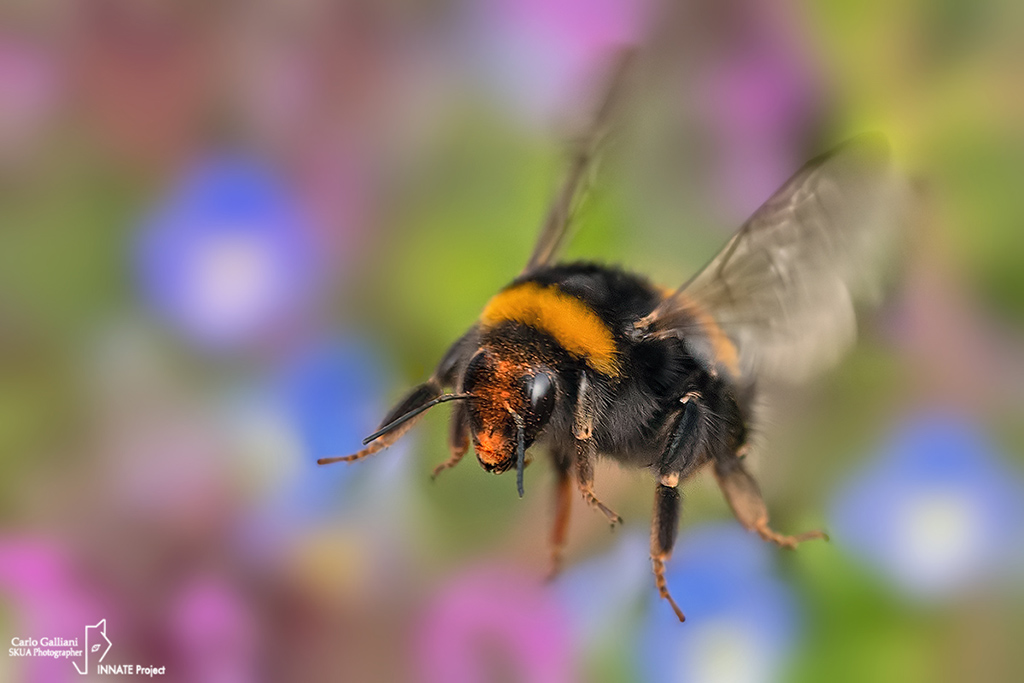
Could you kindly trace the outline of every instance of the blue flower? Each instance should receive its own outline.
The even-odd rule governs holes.
[[[569,568],[555,583],[559,598],[570,618],[574,634],[574,641],[589,650],[602,648],[620,638],[624,625],[630,622],[637,607],[653,585],[650,563],[648,556],[649,541],[644,533],[629,533],[619,536],[613,549],[595,558]]]
[[[145,219],[136,252],[141,289],[152,305],[186,337],[204,347],[223,348],[253,341],[283,326],[305,310],[316,281],[317,264],[304,220],[286,190],[265,167],[241,159],[217,158],[193,168],[163,202]]]
[[[902,591],[917,598],[934,599],[950,595],[998,576],[1013,564],[1024,533],[1024,511],[1021,500],[1024,487],[1020,473],[1014,471],[998,457],[985,435],[965,417],[948,414],[926,414],[910,420],[882,447],[876,459],[858,473],[840,491],[833,506],[830,525],[836,543],[875,568]]]
[[[296,460],[279,469],[281,475],[274,484],[275,495],[269,506],[280,519],[303,523],[323,520],[342,509],[347,498],[345,494],[347,482],[355,473],[368,470],[370,462],[359,468],[342,463],[329,466],[317,466],[316,460],[322,457],[352,453],[361,448],[361,440],[383,415],[381,389],[386,383],[386,374],[379,360],[366,346],[354,341],[331,340],[308,346],[287,362],[270,385],[266,403],[275,407],[280,422],[286,426],[296,443]],[[389,460],[399,454],[390,452],[382,456]]]
[[[350,454],[362,448],[361,439],[375,427],[386,409],[382,389],[388,386],[389,370],[375,350],[356,338],[323,338],[294,350],[279,366],[253,384],[238,388],[220,405],[253,501],[236,530],[239,546],[256,562],[321,561],[323,553],[361,563],[374,548],[401,546],[413,531],[408,527],[422,517],[410,484],[411,468],[407,466],[408,440],[357,464],[316,465],[319,457]],[[354,575],[347,575],[349,589]]]
[[[668,567],[667,578],[674,595],[687,616],[686,624],[680,624],[670,608],[653,592],[648,623],[642,638],[641,651],[646,678],[651,681],[756,682],[777,680],[798,636],[798,608],[791,590],[772,574],[772,548],[734,523],[703,526],[681,537]]]
[[[366,431],[380,420],[382,402],[381,389],[385,384],[385,373],[380,361],[372,351],[363,344],[350,340],[335,340],[314,345],[297,355],[285,368],[280,381],[281,390],[303,441],[306,456],[311,462],[321,457],[343,454],[360,445]]]

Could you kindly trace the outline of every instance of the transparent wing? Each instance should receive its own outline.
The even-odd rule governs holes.
[[[634,55],[630,49],[621,54],[612,70],[606,91],[593,119],[581,138],[575,144],[568,173],[552,203],[533,251],[523,271],[524,274],[551,263],[556,259],[567,241],[572,214],[587,183],[596,156],[607,134],[621,95]]]
[[[855,138],[831,152],[808,163],[749,219],[711,262],[641,323],[660,335],[676,331],[682,336],[692,329],[695,309],[711,317],[736,347],[739,376],[801,381],[834,364],[853,342],[856,331],[854,300],[878,296],[884,258],[894,245],[906,196],[901,182],[891,166],[888,143],[879,135],[866,135]]]

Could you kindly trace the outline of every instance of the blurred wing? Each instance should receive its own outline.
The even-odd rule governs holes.
[[[523,275],[551,263],[556,259],[567,241],[571,216],[586,184],[593,163],[602,142],[606,136],[619,101],[629,67],[634,60],[632,51],[627,50],[619,58],[613,69],[605,95],[589,127],[575,145],[568,174],[550,208],[534,249],[523,271]]]
[[[654,333],[667,334],[674,329],[684,338],[702,320],[706,329],[709,316],[735,347],[734,368],[742,378],[769,378],[792,382],[801,381],[834,364],[851,345],[857,332],[853,300],[878,295],[884,256],[893,246],[903,202],[902,187],[890,164],[888,144],[880,135],[866,135],[853,139],[837,149],[808,163],[759,209],[704,269],[672,295],[641,323]]]

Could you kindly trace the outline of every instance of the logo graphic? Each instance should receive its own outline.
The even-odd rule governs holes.
[[[111,648],[112,644],[106,635],[106,620],[102,619],[97,624],[85,627],[84,654],[84,668],[80,668],[77,662],[73,662],[76,669],[80,674],[85,675],[89,670],[90,653],[95,656],[102,649],[102,653],[96,663],[102,662]]]

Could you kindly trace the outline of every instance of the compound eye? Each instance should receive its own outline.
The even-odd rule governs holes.
[[[555,401],[555,382],[549,373],[542,371],[527,379],[526,387],[534,419],[542,423],[546,422],[553,410]]]

